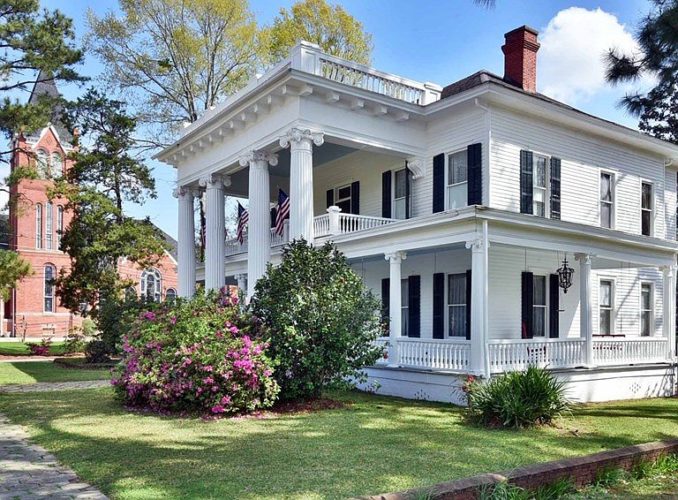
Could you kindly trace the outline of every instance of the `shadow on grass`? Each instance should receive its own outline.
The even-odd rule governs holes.
[[[520,431],[483,429],[462,424],[462,410],[444,405],[400,400],[352,393],[337,396],[353,402],[347,408],[267,418],[241,418],[206,421],[196,418],[172,418],[126,412],[113,400],[110,389],[35,395],[23,394],[0,400],[0,409],[13,420],[29,426],[37,441],[57,454],[58,458],[109,494],[119,497],[140,496],[253,498],[258,497],[293,498],[333,498],[370,494],[421,486],[483,472],[498,471],[534,462],[559,459],[678,435],[678,422],[664,417],[678,409],[678,402],[639,403],[636,409],[631,402],[623,425],[616,425],[621,407],[596,407],[592,414],[584,408],[562,422],[565,428],[549,428]],[[578,426],[583,415],[587,431],[576,436],[567,426]]]
[[[0,363],[0,376],[3,383],[9,384],[14,383],[51,382],[80,381],[105,379],[110,377],[110,369],[72,369],[65,367],[59,365],[50,360],[42,361],[28,361],[6,362]]]

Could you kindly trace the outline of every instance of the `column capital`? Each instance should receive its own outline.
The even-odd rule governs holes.
[[[470,240],[465,243],[465,247],[466,249],[470,249],[474,252],[480,252],[484,250],[485,248],[485,243],[483,239],[484,238],[479,237],[472,240]],[[488,249],[489,247],[489,242],[488,244]]]
[[[199,186],[209,189],[216,189],[231,186],[231,181],[230,176],[228,176],[216,173],[213,173],[202,176],[199,180]]]
[[[278,163],[278,156],[275,154],[267,151],[261,150],[253,150],[245,153],[240,157],[239,162],[240,166],[244,167],[247,166],[251,166],[256,163],[265,163],[272,166],[276,166]]]
[[[397,251],[395,252],[385,253],[385,260],[386,260],[393,264],[399,264],[404,260],[406,260],[406,252],[402,251]]]
[[[182,198],[187,195],[191,193],[191,189],[185,186],[178,186],[174,188],[172,193],[174,198]]]
[[[671,277],[675,276],[676,270],[674,265],[664,265],[659,267],[659,268],[663,273],[666,277]]]
[[[592,264],[591,263],[591,259],[592,255],[587,253],[575,253],[575,260],[580,261],[578,262],[588,265]]]
[[[324,134],[321,132],[314,132],[309,129],[304,129],[293,127],[284,135],[280,139],[280,146],[286,148],[291,145],[294,146],[298,146],[302,145],[310,147],[311,143],[320,146],[324,143]]]

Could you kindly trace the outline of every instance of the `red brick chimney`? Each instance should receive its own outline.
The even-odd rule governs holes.
[[[532,28],[526,26],[522,26],[505,34],[505,43],[502,48],[505,58],[504,80],[523,89],[528,92],[536,93],[536,74],[537,52],[540,46],[538,39],[538,32]]]

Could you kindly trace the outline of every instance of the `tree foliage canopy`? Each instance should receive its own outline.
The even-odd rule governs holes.
[[[363,24],[353,17],[340,5],[330,6],[326,0],[300,0],[288,10],[283,8],[268,31],[271,49],[271,56],[275,60],[280,60],[288,56],[289,50],[301,40],[317,43],[325,53],[364,64],[370,63],[372,47],[371,35],[365,32]]]
[[[613,83],[637,80],[642,75],[647,73],[657,76],[657,85],[645,95],[638,93],[625,96],[622,103],[631,112],[640,117],[639,128],[643,131],[665,140],[678,143],[678,0],[652,0],[653,9],[640,23],[636,37],[641,52],[637,54],[624,54],[615,49],[610,50],[607,57],[608,66],[607,79]]]
[[[30,263],[22,259],[17,252],[6,250],[0,250],[0,299],[5,301],[9,300],[11,291],[16,286],[19,281],[25,277],[29,276],[33,273]]]
[[[45,126],[49,119],[54,104],[51,99],[44,97],[36,102],[22,102],[11,97],[15,92],[30,91],[35,83],[48,77],[63,81],[78,81],[83,79],[73,67],[82,61],[84,53],[73,43],[75,39],[72,20],[66,17],[58,11],[39,10],[39,0],[3,0],[0,6],[0,45],[3,49],[0,54],[0,132],[9,140],[15,132],[22,130],[34,131]],[[13,150],[0,152],[0,160],[7,161]]]
[[[140,122],[151,125],[147,139],[158,144],[166,142],[182,123],[195,121],[203,112],[243,86],[254,72],[260,48],[258,27],[244,0],[119,0],[122,16],[110,13],[98,18],[91,10],[87,15],[91,31],[88,39],[93,51],[106,66],[104,81],[130,99],[138,103],[136,107]]]

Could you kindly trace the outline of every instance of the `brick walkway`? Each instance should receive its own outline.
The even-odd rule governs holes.
[[[55,457],[42,448],[28,442],[28,435],[21,426],[11,424],[4,416],[0,414],[0,500],[19,499],[23,500],[48,498],[53,499],[100,499],[104,500],[108,498],[89,484],[82,483],[73,471],[58,464]]]
[[[102,387],[106,387],[111,385],[110,381],[106,380],[98,380],[94,381],[51,382],[44,382],[32,384],[12,384],[0,386],[0,394],[5,393],[23,393],[36,392],[59,391],[77,389],[89,389]]]

